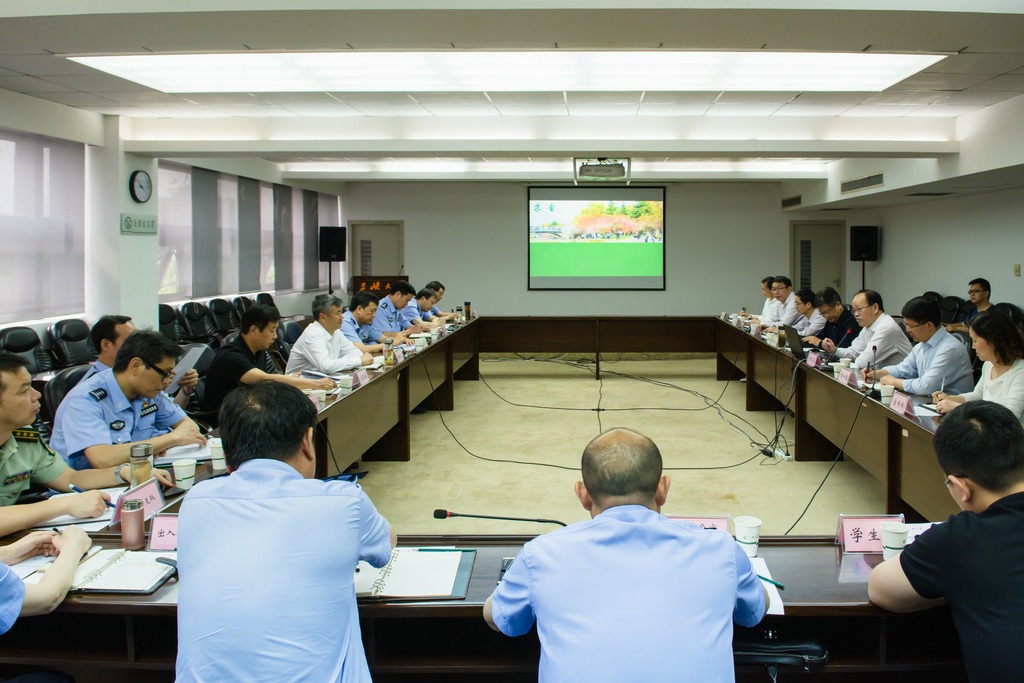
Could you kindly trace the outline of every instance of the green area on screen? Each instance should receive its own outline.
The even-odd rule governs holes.
[[[530,277],[603,276],[663,276],[663,243],[624,243],[590,242],[573,243],[559,242],[542,243],[532,242],[530,246]]]

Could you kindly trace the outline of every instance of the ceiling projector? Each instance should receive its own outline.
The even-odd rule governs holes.
[[[604,178],[624,178],[626,174],[625,166],[621,163],[613,163],[611,164],[580,164],[578,171],[579,177]]]

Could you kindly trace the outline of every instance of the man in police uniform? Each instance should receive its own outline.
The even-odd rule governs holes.
[[[426,289],[434,291],[436,295],[436,301],[430,311],[432,316],[439,317],[442,321],[447,322],[453,320],[457,316],[454,311],[442,313],[439,309],[438,305],[444,297],[445,286],[438,281],[432,281],[426,285]]]
[[[400,313],[409,303],[416,294],[416,290],[406,281],[399,281],[395,286],[391,294],[381,298],[373,322],[373,327],[385,337],[394,337],[404,331],[400,316]],[[417,325],[413,325],[405,330],[406,335],[419,333],[423,330]]]
[[[145,330],[132,333],[120,346],[112,370],[102,372],[78,384],[64,399],[57,411],[50,446],[75,469],[104,468],[129,462],[130,445],[134,443],[150,443],[157,454],[173,446],[204,445],[206,441],[195,424],[163,391],[173,376],[172,370],[182,350],[179,346],[157,332]]]
[[[0,537],[65,515],[82,518],[96,517],[103,513],[110,496],[98,491],[91,491],[30,504],[14,505],[21,493],[33,483],[43,484],[55,490],[67,492],[73,484],[82,489],[114,487],[126,483],[130,475],[128,467],[77,471],[70,468],[48,447],[37,430],[24,426],[32,423],[39,411],[39,393],[32,388],[31,379],[22,357],[6,352],[0,352]],[[162,470],[157,476],[164,483],[171,483],[169,478]]]
[[[427,330],[439,327],[444,324],[443,320],[432,315],[431,310],[437,300],[437,294],[432,290],[426,288],[416,293],[416,298],[400,311],[400,317],[403,327],[417,325]]]
[[[116,354],[124,340],[137,328],[130,317],[121,315],[106,315],[98,319],[94,324],[90,332],[90,337],[94,347],[98,352],[98,358],[80,381],[88,379],[102,371],[111,369],[115,362]],[[180,390],[175,394],[173,401],[184,409],[198,382],[198,374],[194,369],[190,369],[179,381]]]

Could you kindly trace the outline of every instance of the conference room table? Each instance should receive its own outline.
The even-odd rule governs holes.
[[[326,475],[355,460],[407,460],[411,457],[409,413],[419,403],[442,410],[455,410],[454,381],[479,379],[481,353],[664,353],[686,351],[715,354],[718,380],[735,382],[744,376],[748,410],[781,410],[789,401],[796,437],[793,452],[797,460],[833,460],[845,442],[844,452],[885,485],[887,511],[905,513],[909,520],[941,521],[954,510],[930,446],[934,422],[907,419],[782,351],[719,319],[709,316],[690,318],[479,318],[390,369],[375,373],[367,385],[325,406],[320,413],[317,472]],[[762,537],[759,555],[765,558],[774,579],[784,584],[785,616],[768,616],[754,629],[737,628],[737,642],[817,638],[829,649],[829,661],[819,675],[903,676],[916,672],[932,681],[966,681],[958,641],[948,606],[910,615],[889,614],[867,602],[867,577],[881,555],[844,553],[831,536]],[[454,545],[478,550],[465,600],[359,603],[360,624],[367,657],[374,680],[536,680],[540,645],[535,631],[515,639],[491,631],[482,620],[482,604],[495,586],[502,558],[515,556],[530,536],[399,536],[400,546]],[[177,582],[173,579],[150,596],[72,595],[51,615],[20,619],[0,640],[0,675],[12,675],[18,666],[51,667],[70,672],[80,681],[173,680],[176,639]],[[764,680],[763,668],[742,666],[736,670],[739,680]],[[97,533],[93,540],[108,547],[120,544],[117,533]],[[782,668],[779,675],[797,674],[800,668]]]

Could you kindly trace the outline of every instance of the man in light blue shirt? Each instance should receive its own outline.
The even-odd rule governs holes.
[[[312,433],[317,424],[316,409],[300,389],[276,381],[239,386],[225,397],[220,411],[220,432],[230,476],[203,481],[190,490],[180,509],[178,555],[179,568],[177,681],[267,681],[370,682],[370,676],[362,643],[354,586],[354,571],[360,559],[381,568],[389,561],[395,541],[394,531],[357,484],[341,481],[324,482],[313,478],[316,464]]]
[[[440,312],[438,305],[444,297],[445,290],[445,286],[437,280],[429,282],[425,288],[435,292],[437,299],[430,311],[432,316],[439,317],[442,321],[446,322],[455,318],[457,313],[453,312]]]
[[[105,468],[128,463],[131,443],[150,443],[158,454],[170,447],[206,443],[197,426],[164,392],[173,375],[172,371],[182,348],[157,332],[144,330],[132,333],[120,346],[112,370],[106,370],[78,383],[61,403],[55,416],[50,445],[74,469]]]
[[[341,330],[344,336],[358,348],[365,353],[376,354],[383,352],[383,334],[372,326],[378,307],[378,298],[371,293],[364,291],[354,293],[350,301],[350,309],[343,314]],[[395,344],[408,343],[405,333],[399,333],[393,337]]]
[[[434,320],[431,310],[437,300],[434,291],[424,288],[417,293],[415,299],[405,306],[400,312],[400,317],[403,329],[416,325],[428,329],[438,327],[443,323],[438,320]]]
[[[593,519],[538,537],[526,544],[484,606],[484,618],[492,628],[512,636],[526,634],[536,621],[542,648],[539,681],[654,681],[668,678],[730,683],[735,680],[732,650],[733,622],[749,627],[759,623],[767,608],[767,594],[745,553],[729,534],[666,518],[658,513],[667,496],[670,479],[661,475],[663,459],[649,438],[625,429],[613,429],[592,440],[582,457],[582,481],[575,484],[576,495]]]
[[[398,281],[390,294],[380,299],[373,323],[373,327],[385,337],[393,337],[403,332],[403,328],[400,313],[409,303],[415,295],[416,291],[407,281]],[[416,328],[406,334],[413,334],[422,331],[416,326],[412,326]]]
[[[923,297],[916,297],[908,302],[901,311],[907,331],[917,343],[903,362],[873,371],[867,370],[862,373],[865,379],[893,386],[904,393],[918,395],[929,395],[942,389],[948,394],[957,395],[971,391],[974,386],[973,374],[967,350],[964,344],[947,332],[941,325],[941,310],[939,304]]]

